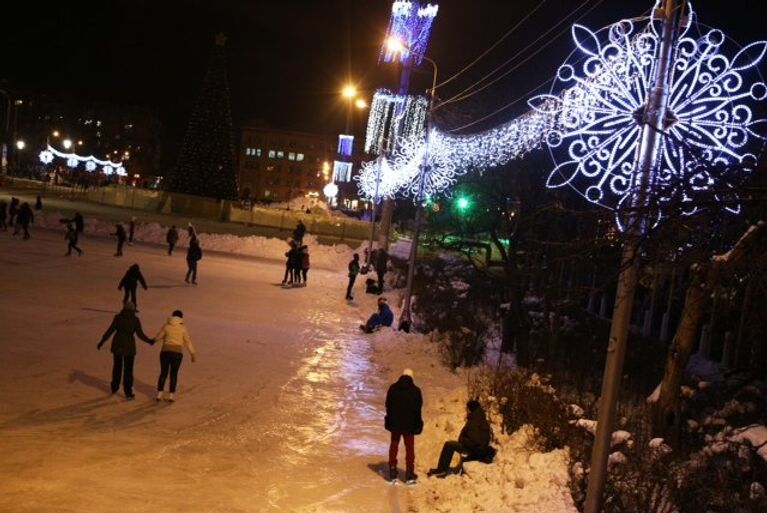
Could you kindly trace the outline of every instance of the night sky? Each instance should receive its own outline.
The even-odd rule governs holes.
[[[14,2],[12,9],[5,3],[0,42],[3,50],[0,77],[11,90],[46,92],[60,99],[99,100],[144,106],[154,109],[163,123],[170,148],[177,146],[208,63],[215,34],[220,31],[227,33],[229,74],[235,124],[262,117],[275,127],[331,133],[342,128],[346,112],[337,92],[349,75],[370,95],[377,85],[394,85],[395,69],[377,64],[378,52],[387,25],[391,2],[387,0],[284,0],[278,1],[104,0],[97,2]],[[649,10],[651,0],[590,0],[586,2],[546,0],[524,25],[475,66],[437,92],[440,99],[448,98],[514,55],[563,18],[570,20],[521,55],[516,64],[553,38],[553,43],[493,86],[467,100],[443,109],[440,117],[444,124],[456,126],[480,117],[513,100],[550,77],[573,47],[567,27],[593,5],[597,6],[579,22],[595,29],[624,17],[637,16]],[[442,0],[428,54],[440,64],[440,79],[447,78],[481,53],[534,8],[541,0]],[[702,22],[717,26],[741,43],[767,36],[762,17],[753,11],[755,2],[708,0],[693,3]],[[493,124],[506,120],[526,107],[523,101],[487,122]],[[414,77],[414,89],[424,90],[430,82],[430,67]],[[357,113],[354,124],[361,129],[365,118]]]

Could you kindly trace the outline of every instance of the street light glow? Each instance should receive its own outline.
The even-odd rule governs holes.
[[[18,150],[23,150],[25,147],[26,146],[25,141],[21,140],[17,140],[19,141],[16,141],[16,146]]]
[[[72,142],[70,139],[65,139],[62,141],[62,145],[65,149],[69,149],[71,148],[73,143]]]
[[[358,98],[355,102],[355,106],[359,109],[365,109],[369,106],[368,105],[365,100],[361,99],[363,98]]]
[[[54,130],[52,133],[52,136],[55,137],[59,137],[60,134],[58,130]]]
[[[357,90],[355,86],[350,84],[344,87],[342,91],[342,95],[347,98],[350,99],[354,98],[357,94]]]
[[[394,53],[401,53],[406,51],[407,49],[406,45],[398,38],[394,37],[389,37],[386,41],[386,45],[389,50]]]

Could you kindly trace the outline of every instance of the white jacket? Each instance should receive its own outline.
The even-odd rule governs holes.
[[[195,356],[195,350],[190,337],[183,323],[183,319],[179,317],[171,316],[155,337],[155,341],[162,343],[161,351],[170,351],[182,353],[184,345],[191,355]]]

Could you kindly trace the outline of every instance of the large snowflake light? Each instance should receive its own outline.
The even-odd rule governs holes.
[[[636,160],[646,118],[644,109],[653,84],[660,47],[660,21],[651,17],[643,27],[637,27],[633,21],[625,20],[596,32],[580,25],[573,25],[572,35],[577,48],[559,69],[552,90],[564,90],[560,95],[548,94],[533,98],[529,103],[538,112],[555,116],[555,128],[548,133],[546,141],[555,165],[546,183],[551,188],[571,186],[590,202],[619,210],[636,192]],[[732,196],[716,170],[733,165],[746,172],[754,166],[757,154],[764,146],[766,121],[754,115],[754,105],[767,99],[767,88],[756,66],[766,54],[767,42],[759,41],[740,48],[720,31],[697,25],[692,10],[676,43],[668,90],[668,108],[663,124],[660,148],[647,185],[650,203],[658,207],[673,200],[685,215],[696,211],[692,198],[695,191],[710,190],[719,201]],[[728,210],[737,213],[739,206],[737,202],[725,204]],[[735,52],[731,59],[728,52]]]
[[[391,16],[386,38],[393,38],[401,42],[404,48],[394,49],[384,43],[381,49],[380,60],[387,63],[397,60],[404,62],[409,61],[413,64],[420,65],[427,47],[432,25],[438,11],[438,5],[429,3],[423,4],[418,1],[394,1],[392,6]]]

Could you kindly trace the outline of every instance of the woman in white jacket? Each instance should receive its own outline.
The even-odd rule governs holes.
[[[158,381],[157,401],[163,400],[165,382],[170,372],[170,392],[167,400],[172,402],[175,398],[178,372],[183,358],[183,350],[184,346],[190,354],[193,363],[196,359],[195,350],[188,332],[183,323],[183,312],[176,310],[155,337],[155,341],[162,344],[160,356],[161,372]]]

